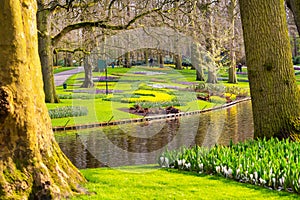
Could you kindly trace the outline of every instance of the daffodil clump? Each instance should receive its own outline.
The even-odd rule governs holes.
[[[132,96],[134,97],[126,98],[122,98],[121,101],[124,102],[132,103],[145,102],[163,102],[172,101],[174,98],[174,96],[163,91],[159,90],[138,90],[134,91],[134,92]]]
[[[217,145],[210,149],[197,146],[190,148],[182,148],[177,151],[166,151],[159,157],[159,164],[163,167],[167,167],[198,172],[201,173],[213,174],[222,176],[236,180],[240,182],[244,182],[262,186],[277,190],[285,190],[300,193],[300,143],[287,140],[280,141],[277,139],[264,140],[250,140],[243,143],[231,144],[227,147]]]

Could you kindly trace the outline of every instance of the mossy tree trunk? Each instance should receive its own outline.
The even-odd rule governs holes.
[[[50,32],[51,22],[49,18],[50,14],[50,10],[44,9],[45,1],[46,0],[40,0],[42,1],[38,1],[39,12],[37,14],[37,27],[39,31],[38,43],[39,47],[39,53],[42,69],[44,87],[45,97],[45,101],[48,103],[58,103],[59,99],[56,93],[53,71],[53,59],[52,57],[53,53],[53,49]]]
[[[252,102],[254,122],[255,137],[263,137],[270,138],[272,137],[285,138],[289,137],[295,139],[300,131],[299,129],[300,105],[300,97],[299,90],[297,86],[293,68],[291,51],[287,29],[285,9],[283,0],[239,0],[241,12],[246,55]]]
[[[44,101],[45,97],[41,87],[43,86],[41,68],[38,52],[38,44],[36,22],[36,12],[37,8],[36,1],[32,0],[2,0],[0,3],[0,47],[0,67],[1,71],[0,76],[0,144],[1,148],[0,155],[0,191],[1,199],[61,199],[80,191],[78,184],[85,181],[81,174],[72,164],[61,151],[58,145],[55,141],[48,112]]]

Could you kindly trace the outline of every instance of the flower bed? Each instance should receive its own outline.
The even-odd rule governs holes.
[[[280,141],[277,139],[273,139],[269,140],[250,140],[243,143],[231,144],[227,147],[217,145],[210,149],[202,147],[196,146],[192,148],[182,148],[177,151],[165,151],[161,156],[158,163],[163,167],[168,167],[182,170],[195,171],[201,173],[213,174],[222,176],[236,180],[240,182],[244,182],[262,186],[272,189],[279,190],[285,190],[300,193],[300,143],[296,142],[291,142],[288,140]]]
[[[72,117],[80,116],[84,116],[88,114],[88,109],[86,107],[80,106],[68,106],[64,107],[60,107],[55,109],[51,109],[48,111],[51,119],[57,118]]]

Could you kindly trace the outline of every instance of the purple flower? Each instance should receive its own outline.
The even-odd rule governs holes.
[[[196,85],[199,83],[189,82],[179,81],[175,81],[175,83],[178,83],[184,85]]]

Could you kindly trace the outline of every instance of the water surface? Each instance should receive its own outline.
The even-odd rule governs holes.
[[[228,145],[231,140],[235,143],[253,138],[253,122],[252,117],[251,102],[247,101],[224,109],[181,118],[177,119],[156,121],[134,124],[130,124],[101,128],[86,130],[79,130],[75,132],[62,133],[56,134],[56,139],[64,153],[65,153],[77,168],[92,168],[106,166],[114,167],[118,166],[156,163],[157,159],[161,152],[167,148],[171,150],[176,149],[182,146],[191,146],[196,145],[210,147],[216,144]]]

